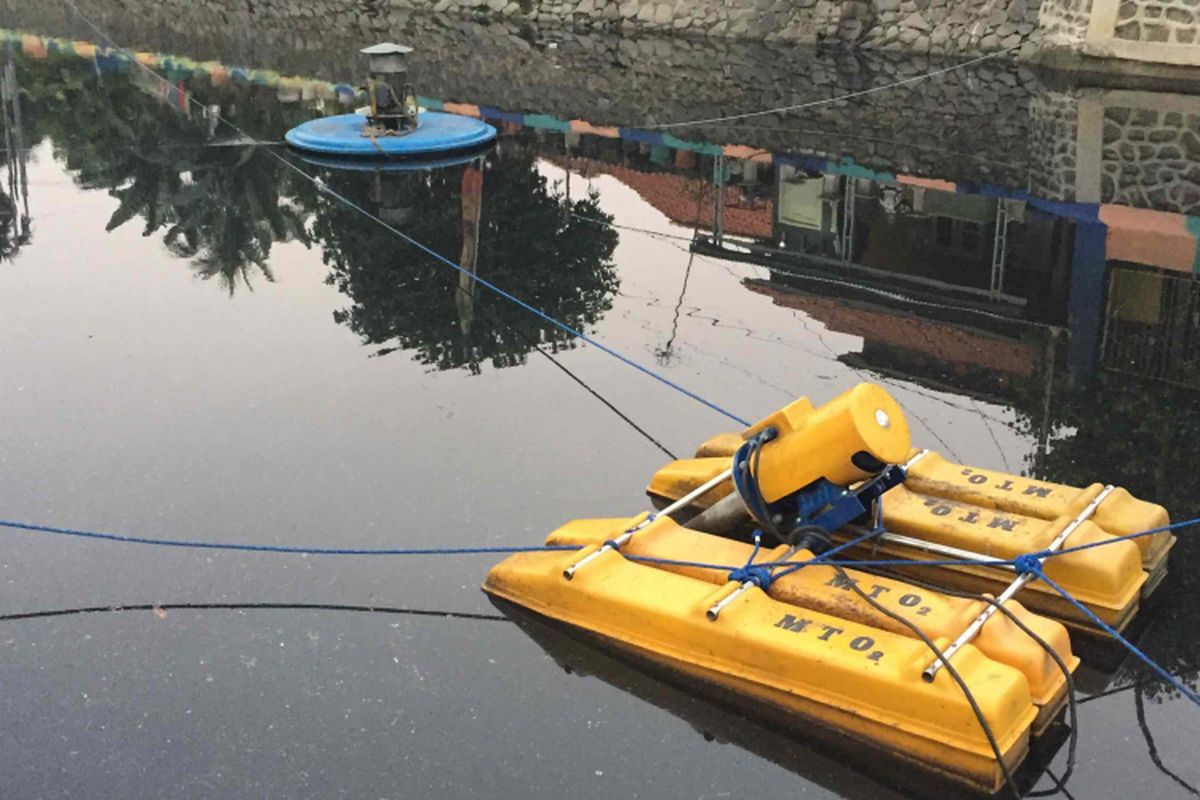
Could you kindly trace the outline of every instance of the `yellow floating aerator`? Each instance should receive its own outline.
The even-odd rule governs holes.
[[[699,458],[669,464],[652,479],[650,493],[671,503],[656,515],[572,521],[550,535],[546,543],[578,550],[515,554],[492,569],[483,587],[488,593],[771,707],[817,720],[888,753],[986,791],[995,790],[1026,754],[1030,736],[1041,731],[1062,707],[1076,660],[1063,625],[1028,611],[1010,598],[1024,584],[1008,572],[1003,616],[983,600],[952,595],[820,560],[856,524],[874,528],[859,544],[882,537],[877,523],[909,513],[940,519],[951,514],[927,511],[925,497],[949,498],[904,487],[904,461],[913,462],[907,423],[898,405],[882,388],[864,383],[819,408],[802,398],[744,431],[706,443]],[[1096,496],[1070,495],[1065,486],[1055,496],[1074,517],[1063,526],[1047,512],[984,542],[992,551],[1019,554],[1109,535],[1084,520],[1102,504]],[[1131,544],[1120,554],[1121,569],[1105,573],[1081,551],[1046,569],[1094,604],[1121,595],[1111,618],[1120,620],[1145,579],[1138,547]],[[729,537],[751,521],[777,539],[777,547],[763,549]],[[990,510],[1007,515],[1026,510],[1002,508],[997,501]],[[978,545],[981,540],[947,538],[950,542]],[[980,566],[992,580],[998,569]],[[923,532],[915,521],[907,536]]]
[[[983,601],[952,597],[897,580],[847,568],[816,563],[773,580],[765,590],[771,597],[788,604],[913,638],[911,629],[877,610],[852,590],[852,582],[884,608],[914,624],[929,637],[953,639],[987,607]],[[630,539],[622,551],[624,556],[657,558],[650,566],[724,586],[729,580],[729,571],[667,562],[689,562],[702,553],[706,562],[720,564],[760,564],[784,560],[807,561],[815,555],[805,550],[792,551],[787,545],[760,551],[751,563],[752,545],[682,527],[668,518],[658,518]],[[987,657],[1017,669],[1026,677],[1038,716],[1033,732],[1040,734],[1066,702],[1067,679],[1052,656],[1004,615],[989,618],[974,644]],[[549,545],[599,546],[628,527],[628,519],[576,519],[553,532],[545,541]],[[1072,653],[1067,631],[1060,623],[1033,614],[1014,602],[1008,608],[1053,649],[1072,672],[1079,661]]]
[[[1104,541],[1169,524],[1165,508],[1135,498],[1124,489],[1097,484],[1081,489],[954,463],[931,451],[913,450],[905,455],[906,481],[883,494],[881,523],[887,532],[849,551],[851,555],[876,559],[902,559],[914,562],[986,558],[1011,559],[1022,554],[1044,550],[1089,505],[1099,500],[1086,520],[1075,526],[1062,548]],[[1045,572],[1108,624],[1122,631],[1136,614],[1141,600],[1156,588],[1166,574],[1167,556],[1176,538],[1167,531],[1046,560]],[[755,435],[757,425],[740,434],[721,434],[699,446],[696,458],[677,460],[657,471],[646,491],[660,501],[674,501],[726,469],[731,457]],[[888,566],[888,571],[964,591],[998,593],[1014,579],[1011,569],[979,565],[914,566]],[[1021,597],[1031,609],[1054,616],[1071,626],[1093,633],[1094,625],[1051,589],[1036,581],[1024,588]],[[725,533],[738,525],[748,528],[753,521],[745,514],[705,514],[699,526]],[[706,492],[691,504],[694,510],[707,509],[724,500],[731,507],[733,488],[727,483]],[[850,526],[834,535],[834,541],[845,541],[860,531]]]
[[[511,556],[488,572],[484,591],[549,618],[584,630],[681,672],[838,730],[906,761],[991,792],[1001,786],[1004,774],[966,697],[947,673],[926,684],[920,676],[931,655],[923,642],[887,630],[781,602],[756,589],[727,607],[715,623],[705,613],[731,591],[730,587],[636,563],[610,548],[566,581],[562,572],[579,562],[579,553],[524,553]],[[1031,728],[1038,716],[1025,675],[1016,668],[987,657],[978,648],[968,645],[954,658],[955,667],[975,699],[1009,770],[1015,768],[1027,753]]]

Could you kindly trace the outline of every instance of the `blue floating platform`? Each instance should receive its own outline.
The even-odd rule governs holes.
[[[384,173],[388,174],[435,170],[469,163],[481,156],[481,147],[450,153],[441,153],[431,156],[414,156],[391,158],[368,158],[349,156],[331,156],[302,152],[298,153],[299,158],[306,163],[327,169],[344,171]]]
[[[380,136],[373,139],[361,134],[367,118],[360,114],[346,114],[310,120],[288,131],[285,138],[289,145],[301,151],[331,156],[374,159],[427,157],[432,155],[479,148],[493,140],[497,133],[495,127],[474,118],[441,112],[428,111],[419,113],[417,129],[400,136]]]

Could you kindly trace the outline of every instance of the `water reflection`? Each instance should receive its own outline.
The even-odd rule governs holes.
[[[1199,433],[1200,286],[1191,272],[1196,262],[1195,203],[1186,181],[1138,192],[1135,169],[1150,174],[1160,162],[1190,164],[1185,153],[1156,150],[1139,166],[1119,140],[1136,141],[1137,129],[1194,123],[1120,113],[1151,101],[1123,95],[1100,109],[1101,128],[1067,143],[1074,159],[1067,167],[1051,121],[1080,98],[1044,97],[1023,107],[1043,123],[1044,151],[1016,154],[1008,132],[1006,156],[1045,166],[1024,183],[1009,170],[992,184],[966,178],[959,154],[940,162],[932,148],[917,160],[873,142],[869,160],[813,155],[833,145],[786,131],[780,152],[674,140],[634,130],[571,124],[559,118],[484,106],[472,110],[507,126],[498,148],[477,161],[406,173],[319,169],[329,186],[463,267],[458,274],[300,180],[262,146],[246,146],[201,109],[214,106],[254,137],[268,142],[331,99],[279,81],[262,85],[168,69],[168,81],[148,80],[117,58],[28,57],[4,74],[5,183],[0,203],[0,256],[14,256],[30,232],[24,153],[46,141],[82,187],[108,191],[118,203],[107,228],[140,225],[204,278],[214,278],[229,291],[274,278],[269,263],[276,244],[293,242],[320,247],[331,283],[346,299],[333,318],[381,355],[405,349],[434,370],[522,365],[531,349],[571,347],[567,335],[487,293],[476,280],[485,277],[578,329],[598,324],[619,284],[612,257],[619,238],[597,195],[572,189],[569,180],[610,174],[679,226],[680,246],[692,251],[673,304],[673,321],[654,348],[661,365],[676,365],[689,280],[708,263],[767,268],[741,282],[744,289],[862,341],[835,357],[864,376],[999,405],[1037,446],[1017,471],[1080,486],[1100,476],[1169,507],[1177,519],[1200,513],[1200,487],[1187,446]],[[1200,593],[1193,571],[1200,549],[1185,536],[1173,555],[1172,573],[1146,614],[1139,645],[1194,687],[1200,656],[1200,624],[1180,600]],[[830,767],[831,779],[802,766],[808,759],[716,713],[720,736],[842,793],[854,793],[855,773]],[[1175,694],[1159,682],[1142,682],[1133,687],[1144,731],[1146,703],[1168,703]],[[563,184],[546,179],[543,158],[567,169]],[[682,716],[712,711],[681,698]],[[1135,669],[1125,664],[1114,681],[1134,681]]]
[[[32,221],[29,209],[27,167],[28,152],[25,140],[22,116],[21,90],[11,42],[5,42],[3,58],[0,62],[0,132],[2,136],[0,147],[0,168],[4,173],[3,184],[0,188],[0,260],[14,258],[22,246],[28,243],[32,234],[31,227]]]
[[[321,246],[331,282],[353,303],[334,315],[382,355],[402,348],[436,369],[502,367],[521,364],[532,347],[544,345],[551,351],[575,345],[567,334],[494,297],[481,297],[470,275],[454,276],[443,265],[315,189],[263,146],[242,144],[215,122],[219,113],[256,139],[273,139],[291,123],[314,112],[290,97],[249,85],[195,80],[159,81],[115,58],[104,68],[54,57],[26,60],[32,145],[48,138],[81,187],[106,189],[120,203],[106,225],[110,231],[139,219],[145,236],[160,235],[170,252],[185,259],[202,279],[216,278],[231,295],[238,285],[252,289],[254,274],[275,281],[269,262],[274,244],[289,242]],[[617,237],[614,230],[581,221],[580,216],[605,221],[595,196],[572,197],[537,173],[535,148],[515,137],[474,165],[375,173],[321,166],[329,186],[440,253],[461,253],[469,273],[474,273],[479,251],[485,252],[489,278],[578,330],[594,324],[608,308],[618,282],[611,258]]]
[[[27,133],[30,148],[47,139],[82,188],[107,190],[119,203],[106,225],[110,231],[140,219],[144,236],[159,235],[169,251],[187,260],[201,279],[216,279],[231,295],[239,284],[250,289],[254,273],[274,281],[268,262],[274,243],[293,241],[309,244],[302,211],[294,204],[295,178],[284,165],[260,147],[241,147],[218,138],[217,113],[236,113],[240,125],[253,132],[271,131],[296,116],[298,109],[283,104],[250,102],[251,88],[235,85],[208,87],[204,102],[212,105],[211,114],[201,111],[189,100],[191,89],[186,82],[160,80],[120,59],[86,62],[55,58],[23,60],[24,103],[30,122]]]
[[[335,314],[336,321],[349,327],[382,355],[402,348],[436,369],[465,368],[477,374],[485,362],[496,368],[520,365],[533,347],[544,346],[551,351],[574,346],[574,338],[503,299],[479,290],[474,279],[482,252],[486,278],[576,329],[589,328],[609,308],[618,284],[612,255],[618,235],[610,228],[581,221],[579,216],[605,220],[594,194],[572,200],[537,171],[535,150],[527,143],[507,138],[478,164],[421,172],[384,172],[330,171],[325,178],[334,190],[393,224],[402,225],[405,233],[440,254],[459,253],[464,271],[456,275],[432,256],[402,242],[382,225],[366,224],[358,212],[324,194],[307,198],[313,211],[312,234],[321,245],[330,273],[328,280],[353,303]]]

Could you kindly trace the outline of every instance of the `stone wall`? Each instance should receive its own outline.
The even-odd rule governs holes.
[[[1066,48],[1091,56],[1193,66],[1200,66],[1200,0],[1043,0],[1041,12],[1042,43],[1044,47]]]
[[[1047,91],[1040,93],[1031,106],[1031,149],[1036,168],[1031,169],[1031,191],[1037,196],[1054,200],[1075,201],[1079,101],[1078,94],[1071,91]]]
[[[574,29],[604,30],[626,34],[652,32],[701,37],[780,41],[936,55],[1007,53],[1024,60],[1039,59],[1048,49],[1068,49],[1092,54],[1200,65],[1200,0],[197,0],[165,0],[156,7],[175,12],[198,8],[233,19],[248,13],[300,25],[347,18],[367,21],[408,11],[454,15],[475,19],[504,19],[520,27],[552,25]],[[108,0],[106,6],[139,9],[150,4],[134,0]]]
[[[1036,196],[1057,201],[1110,204],[1200,217],[1200,97],[1091,88],[1042,92],[1031,105],[1031,190]]]
[[[816,50],[784,43],[578,30],[547,22],[519,24],[511,20],[479,20],[390,9],[367,13],[298,18],[277,9],[250,10],[243,4],[162,0],[74,0],[119,41],[134,47],[342,82],[359,80],[365,65],[357,51],[365,43],[387,38],[418,44],[412,65],[421,93],[446,100],[581,119],[597,125],[633,127],[741,113],[834,97],[919,76],[947,62],[895,52]],[[847,103],[822,105],[794,115],[771,115],[733,123],[670,129],[673,135],[686,139],[853,160],[865,166],[944,178],[1022,185],[1028,175],[1030,102],[1045,87],[1032,69],[998,58],[947,74],[936,80],[909,83]],[[90,30],[53,3],[0,0],[0,16],[41,32],[87,40]]]
[[[1200,214],[1200,106],[1191,111],[1111,106],[1104,109],[1101,196],[1105,201],[1141,208],[1168,208],[1190,215]]]
[[[1042,30],[1044,43],[1069,47],[1078,45],[1085,41],[1090,23],[1092,8],[1092,0],[1042,0],[1040,11],[1040,25]]]
[[[733,114],[834,97],[916,77],[945,63],[895,52],[815,50],[780,42],[764,43],[571,29],[552,22],[518,24],[510,20],[485,21],[391,9],[321,17],[304,17],[217,0],[76,0],[88,15],[127,46],[338,82],[356,82],[365,67],[357,51],[364,43],[389,38],[418,43],[413,68],[421,93],[446,100],[587,121],[595,125],[644,128],[660,123]],[[998,59],[939,76],[937,80],[908,83],[846,103],[822,105],[797,114],[764,116],[740,122],[670,129],[684,139],[852,162],[872,170],[1025,190],[1052,200],[1117,203],[1200,213],[1200,98],[1073,86],[1056,76],[1053,85],[1029,67]],[[0,19],[16,27],[69,38],[95,38],[87,26],[54,3],[0,0]]]
[[[502,18],[521,26],[533,24],[609,30],[628,34],[634,31],[712,37],[786,41],[926,54],[971,54],[1009,50],[1027,59],[1036,55],[1039,38],[1039,0],[202,0],[196,3],[170,0],[156,6],[180,12],[200,7],[233,20],[247,13],[307,26],[315,20],[341,20],[348,16],[365,21],[409,10],[466,16],[473,19]],[[112,0],[104,5],[126,7],[139,13],[150,4],[131,0]]]
[[[772,39],[902,50],[921,53],[970,53],[1023,49],[1026,57],[1035,53],[1038,12],[1036,0],[455,0],[453,0],[392,0],[393,4],[415,9],[432,9],[441,12],[487,13],[534,21],[586,22],[625,29],[644,29],[707,35]]]
[[[1196,43],[1199,7],[1195,0],[1161,0],[1157,2],[1134,2],[1130,0],[1123,0],[1119,6],[1117,20],[1114,30],[1114,37],[1125,40],[1155,42],[1168,42],[1189,45]]]

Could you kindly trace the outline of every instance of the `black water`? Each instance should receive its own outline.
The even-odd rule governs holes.
[[[1196,285],[1188,273],[1123,258],[1081,277],[1059,250],[1070,237],[1033,212],[1012,223],[1004,290],[989,297],[996,208],[937,214],[913,208],[912,192],[878,182],[829,178],[831,226],[819,235],[783,230],[774,209],[781,181],[821,181],[820,175],[731,162],[724,249],[712,245],[713,163],[633,143],[509,128],[482,161],[435,170],[379,175],[313,168],[278,146],[235,146],[239,133],[177,103],[181,88],[264,143],[318,111],[273,88],[178,79],[172,89],[65,54],[22,53],[18,43],[4,54],[20,89],[18,130],[7,104],[0,330],[0,517],[150,536],[315,546],[521,545],[535,543],[568,518],[636,513],[647,477],[667,459],[659,444],[681,455],[732,423],[514,308],[317,191],[277,158],[282,156],[457,262],[475,210],[463,173],[482,171],[477,273],[739,414],[756,419],[803,393],[820,402],[865,379],[883,383],[909,411],[916,441],[964,461],[1069,483],[1116,482],[1186,518],[1200,513],[1192,450],[1199,419],[1194,359]],[[830,757],[566,642],[538,642],[498,615],[477,588],[492,559],[309,557],[156,549],[6,532],[0,550],[0,754],[6,797],[723,797],[747,794],[890,798],[899,780],[864,776],[868,766]],[[1195,795],[1197,709],[1139,669],[1109,660],[1081,673],[1079,766],[1064,798]],[[1192,568],[1200,552],[1183,533],[1166,581],[1137,631],[1139,645],[1194,687],[1200,654]],[[1120,270],[1151,276],[1166,323],[1112,311]],[[708,242],[702,255],[688,250],[694,233]],[[906,261],[882,257],[901,241]],[[593,392],[649,433],[641,435]]]

